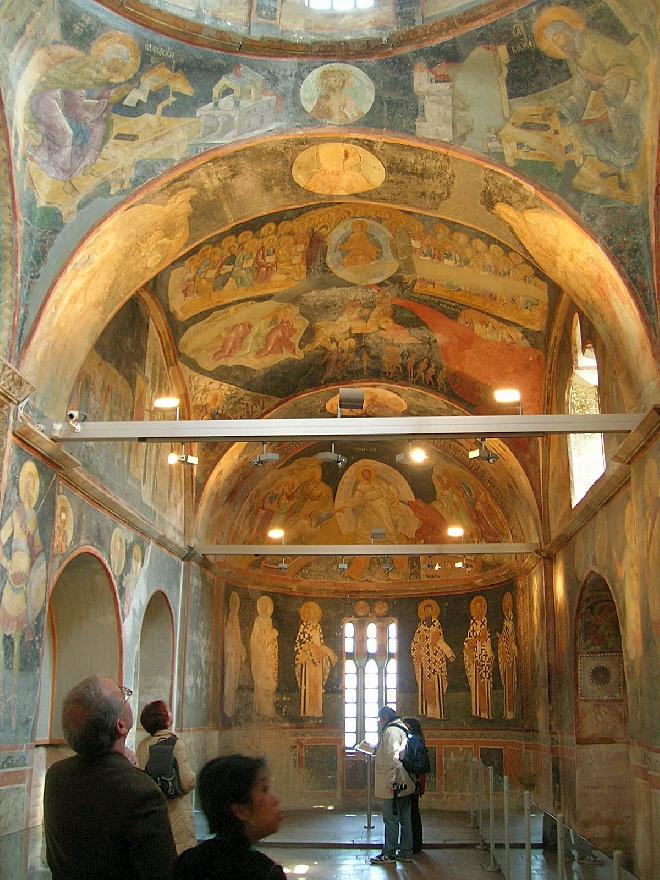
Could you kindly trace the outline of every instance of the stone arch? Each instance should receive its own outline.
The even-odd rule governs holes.
[[[174,653],[175,637],[173,613],[169,600],[163,591],[158,589],[152,595],[144,611],[140,631],[139,648],[137,654],[137,668],[134,680],[136,718],[139,718],[139,713],[146,703],[160,699],[171,705],[173,696]]]
[[[359,197],[317,195],[298,186],[291,176],[292,160],[305,149],[331,138],[321,131],[302,134],[289,134],[215,150],[180,164],[127,199],[91,231],[61,271],[32,326],[21,360],[21,368],[37,389],[35,401],[53,419],[60,419],[66,406],[66,397],[84,358],[108,321],[135,291],[197,243],[226,228],[267,213],[333,201],[359,201]],[[582,228],[569,209],[510,170],[504,170],[459,149],[416,142],[410,138],[346,132],[342,140],[372,153],[387,171],[386,180],[362,201],[455,220],[469,212],[472,225],[516,246],[524,245],[542,270],[560,285],[590,320],[611,352],[621,378],[625,405],[631,410],[652,399],[657,379],[657,368],[647,327],[633,293],[602,246]],[[241,183],[249,167],[252,186],[249,200]],[[55,358],[62,365],[55,381],[50,366]]]
[[[577,604],[575,619],[574,657],[575,671],[575,725],[576,747],[575,782],[575,823],[579,832],[592,843],[631,850],[633,841],[632,790],[630,783],[628,708],[622,639],[618,611],[608,582],[599,574],[592,570],[584,581]]]
[[[49,596],[45,634],[43,682],[40,698],[37,733],[39,739],[54,742],[62,740],[61,711],[64,697],[70,688],[88,675],[105,674],[116,678],[121,683],[123,671],[122,631],[116,589],[111,575],[105,564],[92,548],[82,548],[69,558],[56,576]]]

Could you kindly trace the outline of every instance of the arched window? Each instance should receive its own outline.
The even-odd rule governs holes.
[[[364,739],[373,745],[378,743],[378,712],[381,706],[386,705],[396,708],[397,683],[397,622],[391,618],[352,618],[344,622],[344,690],[345,748],[353,748]]]
[[[588,342],[583,345],[581,335],[579,317],[575,314],[572,330],[573,371],[567,389],[567,409],[569,414],[600,414],[598,388],[598,369],[593,345]],[[568,445],[572,507],[576,506],[593,484],[605,472],[605,459],[602,433],[568,435]]]
[[[354,10],[370,9],[376,5],[375,0],[305,0],[305,4],[309,9],[319,11],[325,11],[346,12]]]

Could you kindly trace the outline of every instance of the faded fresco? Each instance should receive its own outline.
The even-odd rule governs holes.
[[[55,505],[54,474],[14,445],[11,456],[8,485],[4,500],[0,529],[0,635],[3,643],[0,658],[0,698],[3,708],[0,718],[0,743],[29,742],[33,733],[43,631],[51,535]]]
[[[35,285],[41,295],[74,242],[119,197],[183,159],[222,145],[280,130],[355,125],[464,147],[523,174],[568,201],[586,227],[613,250],[654,322],[648,204],[655,128],[650,103],[657,40],[642,10],[629,10],[624,21],[606,1],[570,5],[532,3],[508,17],[499,3],[500,19],[480,27],[478,14],[471,22],[471,39],[452,38],[392,57],[349,64],[298,62],[295,75],[278,60],[250,59],[250,64],[236,63],[235,57],[216,52],[213,64],[203,49],[157,37],[101,9],[95,14],[72,0],[48,3],[5,3],[1,7],[6,61],[1,73],[6,85],[21,209],[39,231],[24,250],[21,278],[24,295]],[[340,195],[370,191],[381,186],[386,173],[374,159],[337,144],[312,148],[300,157],[293,176],[308,192]],[[84,208],[85,217],[67,237],[60,234]],[[448,8],[423,14],[430,20],[455,13]]]
[[[395,618],[398,633],[397,708],[402,715],[419,717],[427,734],[444,727],[518,727],[521,723],[520,711],[505,717],[505,682],[496,665],[489,680],[491,714],[473,717],[471,690],[460,662],[452,662],[451,644],[459,650],[471,621],[471,608],[475,598],[487,603],[485,621],[492,632],[501,632],[507,617],[502,610],[505,595],[511,591],[505,587],[490,588],[485,595],[429,595],[420,602],[415,596],[371,602],[320,596],[311,601],[280,593],[266,594],[237,585],[227,584],[231,614],[235,613],[233,643],[249,649],[237,677],[225,669],[225,681],[235,688],[231,714],[223,709],[224,722],[232,727],[268,724],[318,725],[343,731],[343,665],[344,651],[343,622],[349,618]],[[448,661],[444,672],[431,670],[435,647],[444,644]],[[431,630],[430,653],[426,649],[420,626],[426,626]],[[437,680],[418,685],[419,666],[424,677],[427,669]],[[437,637],[434,622],[441,618],[444,623]]]
[[[86,359],[70,394],[68,406],[86,413],[89,418],[111,420],[150,419],[162,417],[152,404],[157,397],[172,394],[174,389],[159,335],[144,306],[138,299],[132,299],[111,321]],[[120,481],[125,499],[158,524],[173,538],[181,534],[183,519],[183,469],[166,464],[169,447],[152,444],[128,443],[82,444],[74,452],[83,464],[99,477],[115,486]],[[114,568],[123,569],[126,560],[133,581],[137,582],[142,562],[139,549],[117,547]],[[125,355],[125,350],[133,353],[129,359]]]
[[[182,710],[184,722],[183,726],[190,728],[204,728],[211,725],[211,697],[213,684],[212,667],[214,653],[213,646],[213,625],[214,591],[204,572],[195,567],[190,567],[188,587],[188,606],[186,652],[185,657],[185,678],[182,690]]]

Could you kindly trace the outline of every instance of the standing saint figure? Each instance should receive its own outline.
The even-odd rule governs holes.
[[[21,638],[26,642],[35,637],[35,623],[45,599],[46,587],[46,567],[35,509],[40,491],[40,477],[34,462],[26,460],[21,469],[18,482],[19,501],[0,529],[0,565],[6,572],[0,599],[0,647],[4,649],[0,655],[0,691],[2,690],[5,656],[4,647],[5,639],[11,639],[13,646],[12,670],[13,674],[10,694],[4,694],[13,728],[16,724],[16,701],[21,660]]]
[[[231,718],[235,713],[235,699],[240,676],[241,668],[247,657],[245,648],[242,642],[239,617],[240,600],[238,595],[234,590],[229,596],[229,610],[225,626],[223,651],[224,657],[224,673],[223,706],[225,715]]]
[[[472,617],[464,644],[464,663],[471,694],[471,709],[473,717],[490,719],[492,715],[491,704],[492,677],[494,657],[486,616],[487,612],[487,603],[486,598],[480,595],[473,598],[470,604],[470,612]]]
[[[337,655],[325,644],[320,624],[322,612],[320,607],[317,603],[310,601],[303,604],[300,610],[301,623],[296,637],[294,649],[295,655],[295,669],[296,679],[300,689],[300,715],[306,717],[323,717],[323,692],[331,667],[337,663]]]
[[[448,688],[447,662],[455,660],[455,655],[444,639],[442,627],[439,620],[439,606],[435,600],[423,600],[418,607],[418,615],[420,622],[415,632],[410,648],[418,687],[418,714],[439,719],[444,719],[444,695]]]
[[[272,625],[273,602],[269,596],[261,595],[257,601],[257,616],[254,623],[250,639],[250,658],[252,674],[254,685],[254,713],[259,716],[270,717],[274,716],[274,696],[277,688],[278,678],[278,632]]]
[[[511,592],[507,591],[504,595],[502,603],[504,617],[502,631],[497,634],[498,642],[498,661],[500,673],[504,689],[504,699],[503,718],[509,720],[515,718],[515,711],[517,688],[517,661],[518,651],[516,642],[513,615],[513,600]]]

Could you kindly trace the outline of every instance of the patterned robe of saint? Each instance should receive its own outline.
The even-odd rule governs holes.
[[[337,663],[337,656],[324,642],[322,630],[320,625],[321,609],[315,602],[306,602],[300,610],[301,622],[294,645],[296,678],[300,689],[300,714],[304,717],[323,717],[323,692],[331,667]]]
[[[411,643],[411,652],[418,688],[418,714],[428,717],[444,719],[444,696],[448,688],[447,662],[455,660],[455,655],[444,639],[442,627],[438,618],[439,608],[435,601],[421,602],[418,611],[420,621]]]
[[[500,673],[504,689],[504,696],[503,719],[508,720],[515,718],[517,686],[517,662],[518,652],[515,633],[513,614],[513,604],[511,592],[506,592],[503,598],[503,607],[504,617],[502,630],[498,635],[498,661]]]
[[[239,618],[240,599],[236,592],[232,592],[229,599],[229,611],[225,627],[223,651],[224,663],[223,671],[224,675],[223,688],[223,708],[226,715],[231,718],[235,713],[235,699],[240,676],[241,668],[247,657],[245,648],[242,642]]]
[[[487,609],[486,599],[482,596],[476,596],[470,604],[470,610],[472,617],[464,644],[464,664],[471,695],[471,712],[473,717],[490,719],[492,715],[492,708],[491,697],[494,656],[486,617]]]
[[[273,603],[269,596],[261,596],[257,602],[257,616],[254,623],[250,639],[250,658],[254,689],[254,711],[257,716],[270,717],[274,715],[274,699],[278,681],[278,632],[272,624]]]

